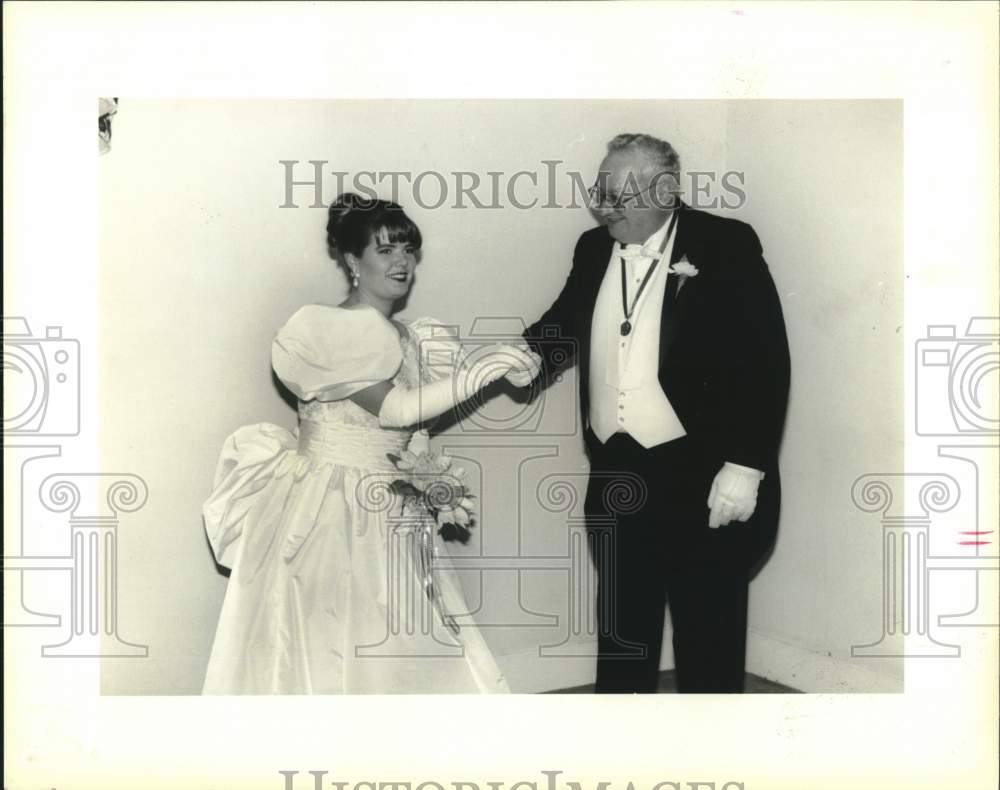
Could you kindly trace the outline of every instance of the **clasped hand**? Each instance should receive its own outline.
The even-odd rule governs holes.
[[[541,370],[541,357],[529,349],[526,344],[513,345],[504,343],[498,343],[477,363],[489,370],[488,377],[492,379],[503,377],[516,386],[521,387],[528,386],[539,374]]]
[[[506,377],[514,386],[523,387],[528,386],[540,374],[542,366],[542,357],[532,350],[523,339],[518,339],[511,347],[525,358],[526,364],[511,370]]]

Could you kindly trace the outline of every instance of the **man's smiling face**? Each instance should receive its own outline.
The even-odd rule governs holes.
[[[637,149],[625,149],[611,152],[601,163],[595,188],[600,201],[595,205],[594,210],[599,219],[603,222],[614,239],[624,244],[645,242],[666,220],[670,213],[669,194],[670,179],[664,176],[663,171],[658,171],[648,155]]]

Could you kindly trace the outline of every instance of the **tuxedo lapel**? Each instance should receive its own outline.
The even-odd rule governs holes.
[[[588,281],[588,292],[582,306],[587,316],[592,316],[600,288],[610,261],[614,239],[605,231],[591,249],[592,258],[591,265],[587,268],[592,275]]]
[[[610,261],[614,240],[605,229],[588,251],[590,256],[587,267],[588,276],[584,283],[584,290],[577,302],[577,315],[578,337],[580,344],[578,359],[582,384],[586,388],[589,376],[592,323],[598,294]]]
[[[666,291],[661,316],[660,361],[662,363],[675,339],[689,301],[691,282],[687,283],[684,288],[679,289],[680,277],[676,275],[670,275],[667,280]],[[687,253],[691,243],[690,211],[686,210],[685,204],[681,203],[678,212],[675,237],[670,259],[670,265],[677,264]]]

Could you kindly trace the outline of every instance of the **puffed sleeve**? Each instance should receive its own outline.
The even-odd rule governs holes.
[[[453,375],[465,356],[459,337],[458,327],[445,324],[437,319],[425,316],[413,320],[408,324],[418,341],[421,379],[426,382],[432,382]]]
[[[376,309],[366,307],[350,309],[319,305],[308,305],[299,309],[278,332],[272,344],[272,367],[283,383],[302,401],[312,400],[322,393],[322,400],[340,400],[374,384],[394,377],[403,361],[398,332]]]

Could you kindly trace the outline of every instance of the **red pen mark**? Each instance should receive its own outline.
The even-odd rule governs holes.
[[[990,534],[994,531],[990,530],[984,531],[961,531],[960,534],[967,535],[979,535]]]
[[[985,545],[989,545],[990,541],[959,541],[957,545],[973,545],[978,546]]]

